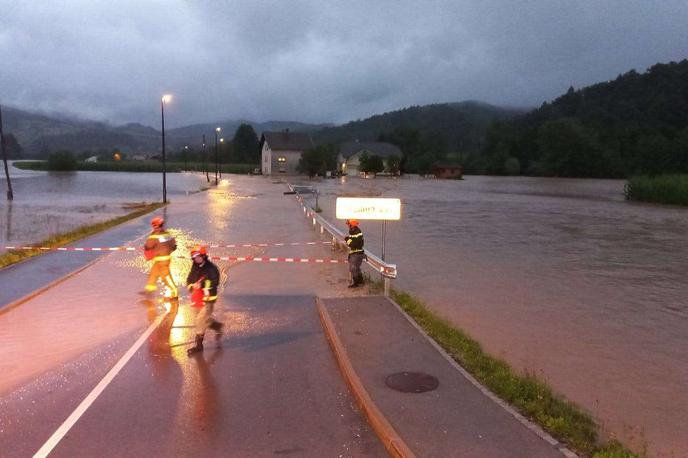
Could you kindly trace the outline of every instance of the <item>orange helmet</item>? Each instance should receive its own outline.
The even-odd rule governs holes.
[[[190,256],[193,258],[200,255],[205,256],[207,256],[207,246],[197,245],[190,251]]]
[[[354,219],[348,219],[347,221],[346,219],[346,224],[352,226],[357,227],[359,224],[358,220]]]
[[[155,228],[156,227],[160,227],[164,225],[164,219],[160,217],[154,217],[151,221],[151,226]]]

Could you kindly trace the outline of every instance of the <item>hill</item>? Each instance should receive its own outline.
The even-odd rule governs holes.
[[[327,126],[329,124],[311,124],[288,121],[269,121],[260,123],[246,120],[229,120],[213,123],[197,124],[166,130],[166,138],[170,138],[173,142],[182,146],[186,143],[201,143],[203,134],[206,134],[206,142],[209,144],[214,142],[214,135],[216,127],[220,127],[223,130],[221,136],[231,138],[241,124],[247,124],[251,125],[258,136],[265,131],[280,131],[287,129],[296,132],[312,132]]]
[[[566,94],[510,122],[496,123],[488,132],[483,155],[471,158],[468,165],[477,171],[494,174],[520,173],[534,175],[581,177],[623,177],[639,174],[688,173],[688,60],[664,64],[656,64],[641,74],[632,70],[611,81],[600,83],[577,90],[571,87]]]
[[[43,157],[51,152],[64,149],[78,153],[86,151],[108,151],[119,150],[126,153],[142,153],[155,154],[159,152],[161,147],[161,131],[135,122],[120,126],[114,126],[99,122],[75,119],[59,115],[49,116],[3,106],[3,119],[5,132],[14,135],[24,151],[24,156],[35,157]],[[285,121],[273,121],[262,123],[247,121],[224,121],[217,123],[200,124],[170,129],[166,129],[166,141],[170,151],[180,150],[184,145],[201,145],[202,135],[206,133],[206,140],[210,145],[214,140],[214,133],[217,126],[222,128],[223,136],[231,138],[241,123],[251,124],[257,133],[267,130],[281,130],[288,128],[294,131],[312,131],[328,125],[326,124],[309,124]]]
[[[316,143],[337,143],[354,140],[365,141],[385,140],[399,143],[394,137],[408,134],[413,130],[415,135],[427,138],[433,138],[437,146],[450,153],[470,154],[478,151],[484,139],[486,130],[493,121],[510,119],[523,112],[522,110],[506,109],[475,101],[414,106],[351,122],[340,126],[324,128],[312,134]]]

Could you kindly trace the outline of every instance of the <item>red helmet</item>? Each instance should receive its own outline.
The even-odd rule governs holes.
[[[154,217],[151,221],[151,226],[155,228],[156,227],[160,227],[164,225],[164,219],[160,217]]]
[[[348,219],[347,221],[346,219],[346,224],[352,226],[357,227],[359,224],[358,220],[354,219]]]
[[[200,255],[205,256],[207,256],[207,246],[197,245],[190,251],[190,256],[193,258]]]

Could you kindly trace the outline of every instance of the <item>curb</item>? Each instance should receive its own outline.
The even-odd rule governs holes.
[[[367,416],[368,421],[391,456],[401,458],[415,458],[416,456],[398,434],[376,405],[363,385],[355,371],[341,342],[335,330],[334,325],[321,299],[316,296],[316,303],[319,315],[328,341],[332,349],[343,376],[363,413]]]
[[[424,330],[411,316],[407,314],[399,304],[390,297],[386,297],[406,319],[443,357],[446,360],[472,384],[487,397],[492,401],[504,409],[523,425],[543,440],[553,446],[564,456],[568,458],[578,458],[578,455],[548,433],[538,425],[534,423],[517,411],[517,410],[493,393],[475,378],[455,360],[431,337]]]

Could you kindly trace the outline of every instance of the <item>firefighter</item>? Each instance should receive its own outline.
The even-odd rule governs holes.
[[[178,291],[176,285],[171,275],[170,270],[171,253],[176,250],[176,242],[173,236],[164,229],[164,219],[160,217],[156,217],[151,220],[152,232],[148,237],[144,245],[144,254],[147,259],[153,261],[145,289],[146,293],[150,294],[157,289],[156,283],[158,278],[169,288],[170,294],[170,298],[178,298]]]
[[[195,346],[187,350],[187,354],[190,356],[203,351],[203,342],[206,330],[210,328],[216,332],[216,340],[220,340],[222,336],[223,324],[213,318],[213,313],[218,311],[216,305],[220,275],[218,268],[208,258],[207,248],[203,246],[197,246],[192,249],[190,254],[193,262],[186,283],[191,295],[193,306],[199,309],[196,319],[195,332]]]
[[[364,250],[364,243],[363,234],[356,219],[352,219],[345,220],[349,230],[349,235],[344,238],[350,251],[348,256],[349,270],[351,274],[351,282],[348,288],[354,288],[362,285],[364,280],[361,270],[361,266],[363,261],[366,257]]]

